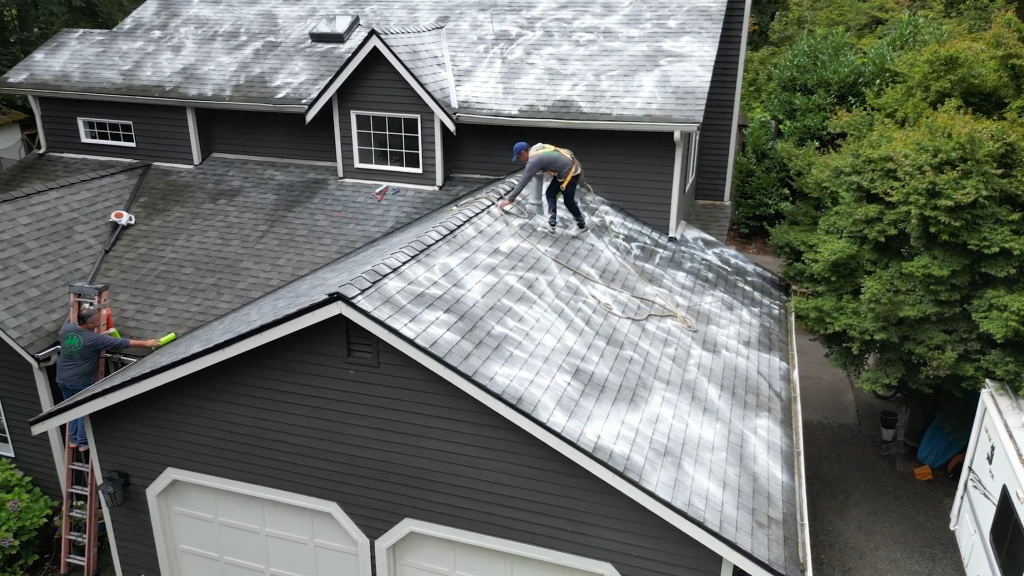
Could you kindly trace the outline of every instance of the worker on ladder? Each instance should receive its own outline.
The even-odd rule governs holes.
[[[99,312],[95,309],[82,307],[77,314],[77,326],[69,320],[60,331],[61,350],[56,366],[56,380],[66,400],[96,382],[102,352],[130,348],[156,347],[161,346],[159,340],[131,340],[93,332],[100,324]],[[69,422],[69,444],[83,452],[89,449],[83,419],[79,418]]]
[[[553,146],[548,144],[539,143],[531,147],[525,142],[517,142],[514,147],[513,161],[521,161],[526,163],[524,176],[514,190],[499,204],[499,208],[504,208],[513,202],[537,173],[543,171],[553,176],[545,194],[548,207],[548,230],[552,233],[556,232],[556,212],[557,194],[561,192],[564,204],[576,221],[576,230],[571,234],[575,237],[587,231],[588,227],[583,215],[575,199],[578,182],[582,174],[582,167],[570,150]]]

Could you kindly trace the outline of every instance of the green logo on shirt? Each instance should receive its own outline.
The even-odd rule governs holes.
[[[65,351],[74,353],[81,349],[83,342],[81,336],[76,333],[68,333],[65,339],[63,347]]]

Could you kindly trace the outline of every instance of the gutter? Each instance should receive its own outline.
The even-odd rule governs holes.
[[[801,398],[800,391],[798,357],[795,334],[795,314],[792,302],[790,302],[789,318],[790,322],[789,338],[791,349],[791,384],[793,400],[793,421],[795,472],[797,488],[798,546],[800,562],[804,572],[804,576],[813,576],[810,542],[809,517],[806,494],[806,471]]]
[[[678,123],[603,121],[569,120],[493,116],[457,113],[455,119],[457,123],[468,124],[536,127],[626,131],[659,132],[697,132],[699,128],[699,123]]]
[[[300,104],[272,104],[233,102],[139,96],[135,96],[82,92],[17,88],[6,86],[0,86],[0,93],[24,95],[32,99],[39,97],[45,97],[131,103],[143,103],[161,105],[181,106],[185,107],[196,106],[203,108],[288,113],[305,113],[306,107]],[[34,105],[33,110],[38,115]]]

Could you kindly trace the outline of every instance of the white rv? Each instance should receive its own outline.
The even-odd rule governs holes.
[[[1024,431],[1024,401],[1006,385],[989,381],[981,395],[951,515],[951,529],[955,531],[967,576],[1024,576]]]

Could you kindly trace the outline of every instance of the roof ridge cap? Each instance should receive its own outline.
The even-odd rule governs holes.
[[[395,35],[413,33],[420,33],[443,29],[448,22],[435,21],[423,24],[402,26],[378,27],[373,27],[373,30],[383,35]]]
[[[40,193],[90,181],[109,176],[149,166],[152,162],[132,162],[122,167],[104,169],[79,175],[67,176],[58,180],[38,184],[0,193],[0,203],[11,201],[32,196]]]

